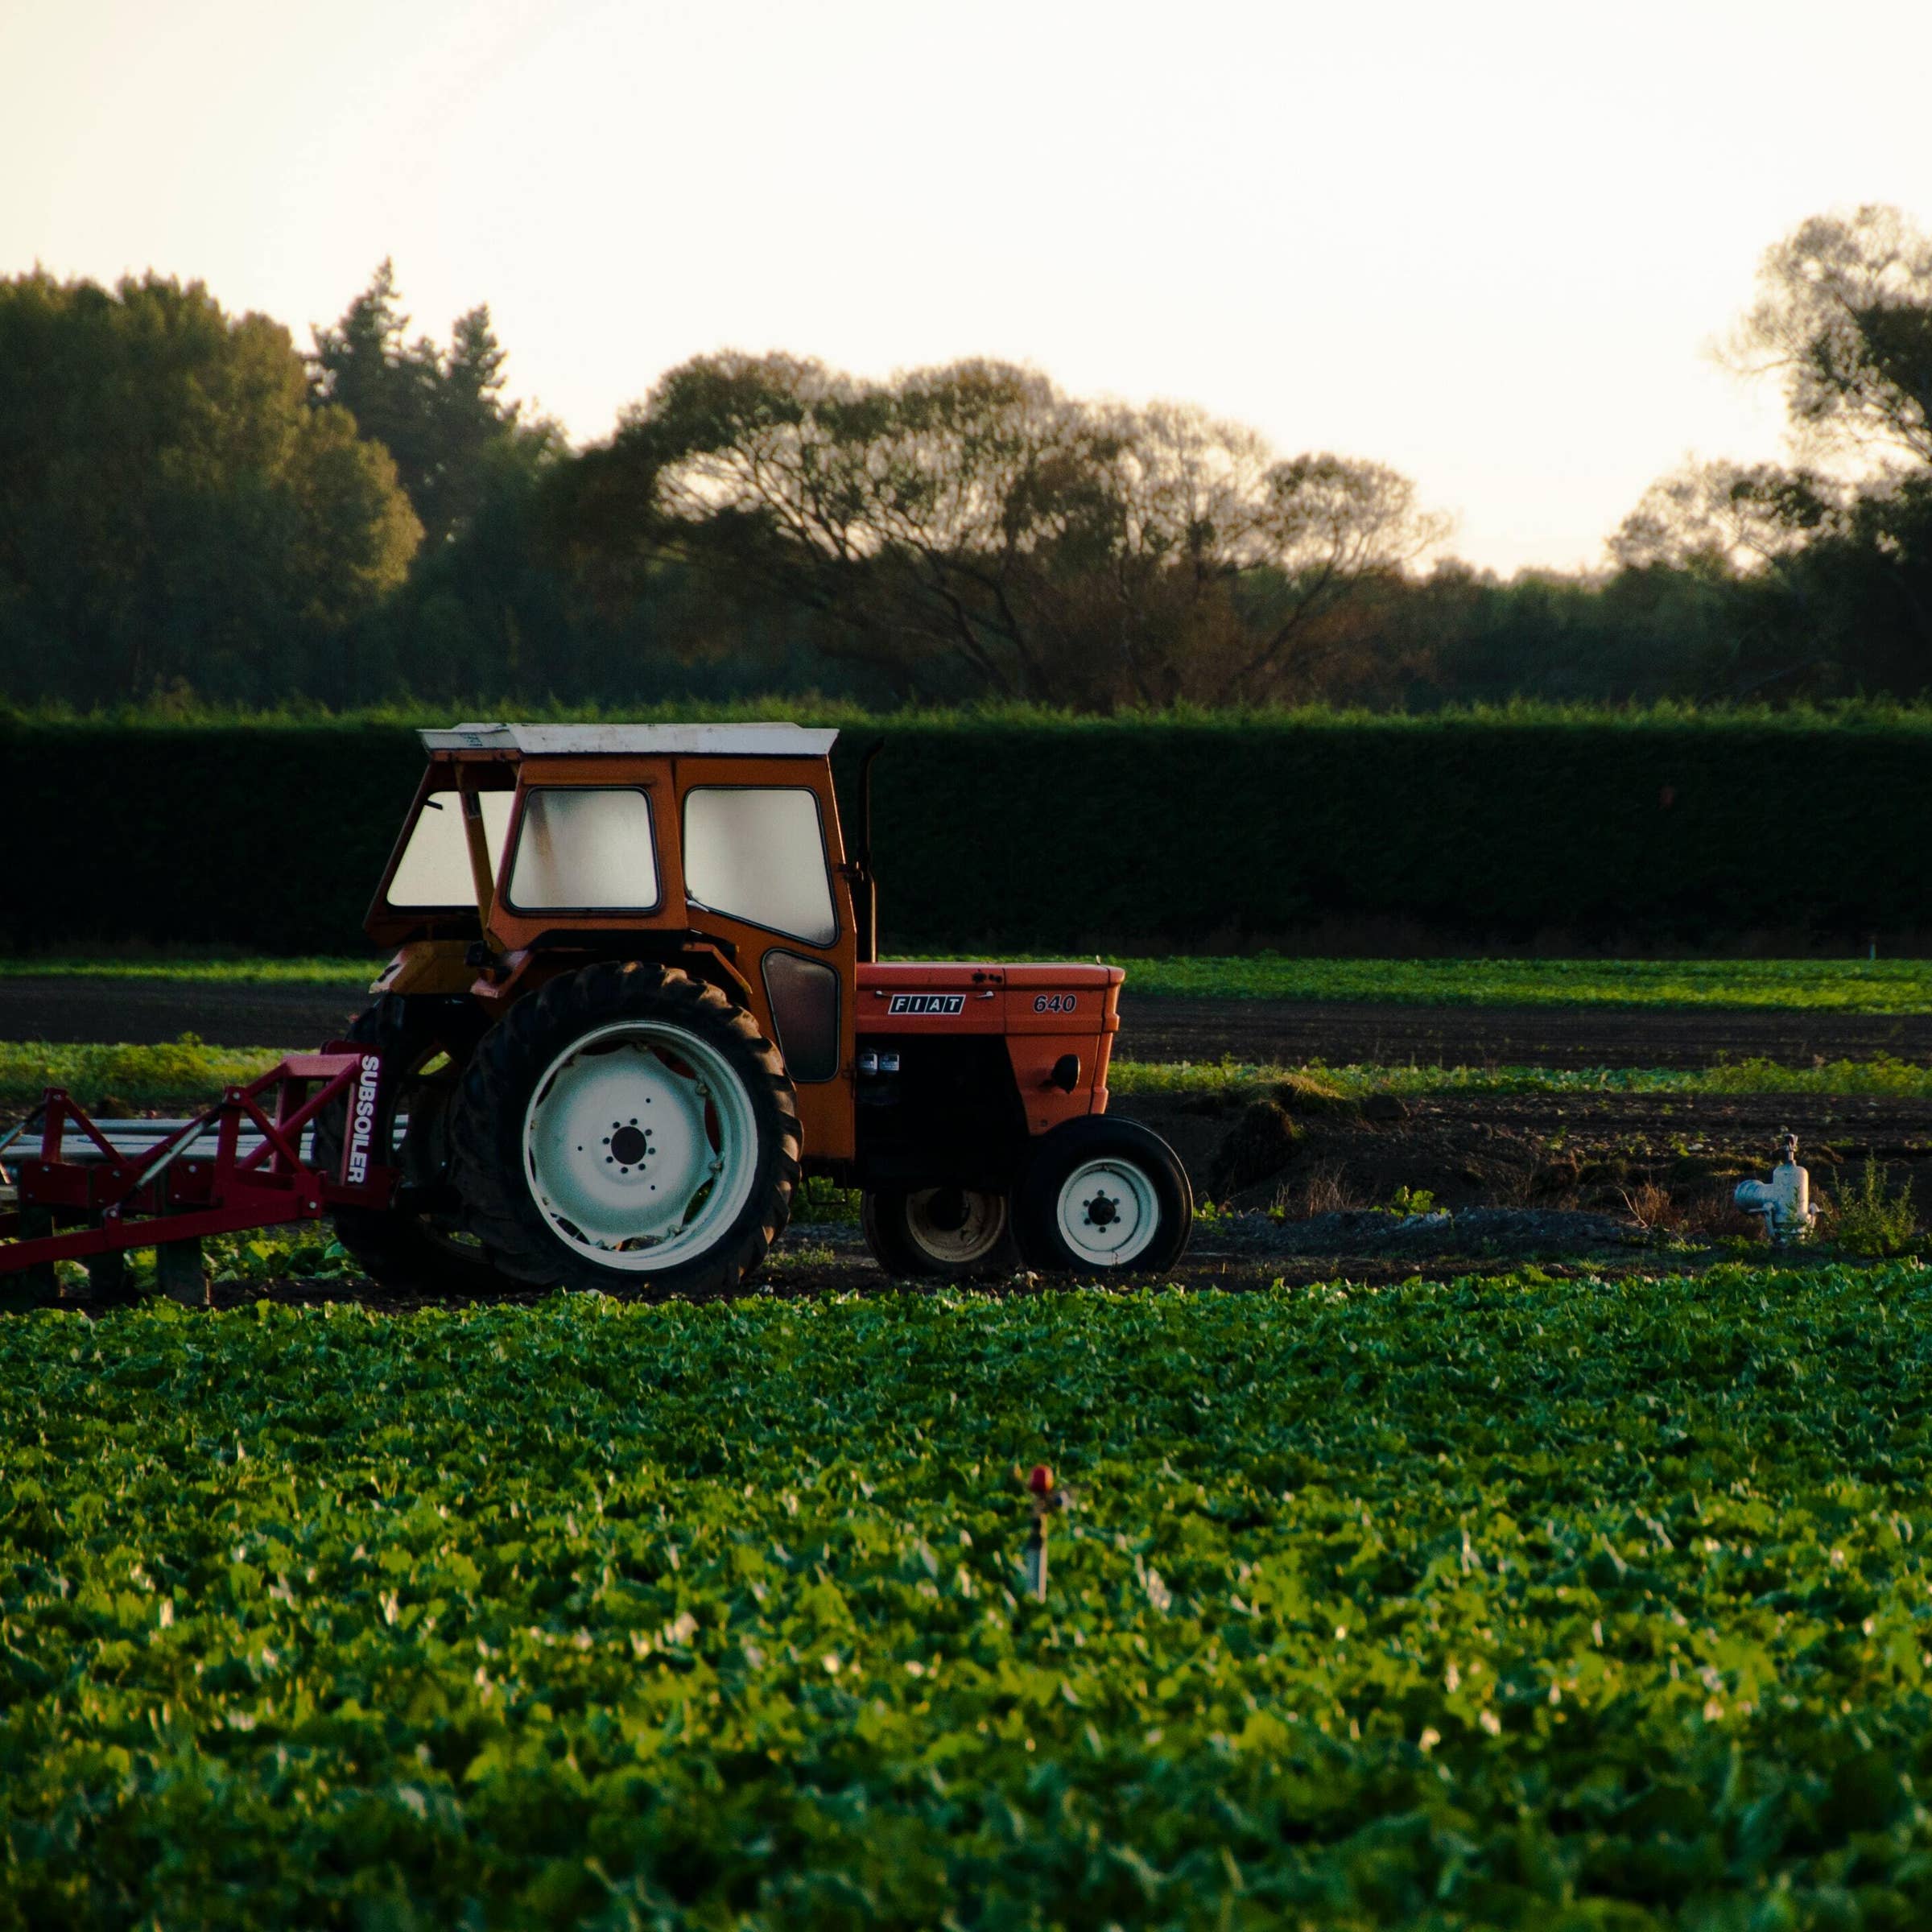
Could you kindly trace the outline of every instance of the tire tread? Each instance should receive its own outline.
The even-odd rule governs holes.
[[[481,1253],[473,1258],[453,1252],[436,1240],[419,1216],[397,1209],[382,1210],[342,1206],[331,1214],[336,1237],[361,1270],[381,1286],[404,1291],[485,1294],[514,1286]],[[389,993],[357,1017],[345,1034],[349,1043],[381,1052],[386,1067],[406,1063],[424,1041],[424,1033],[407,997]],[[317,1161],[328,1166],[339,1154],[345,1109],[317,1121]]]

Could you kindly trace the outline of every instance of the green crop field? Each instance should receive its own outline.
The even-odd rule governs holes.
[[[1932,1012],[1932,960],[1751,960],[1327,959],[1261,954],[1226,956],[1110,956],[1127,972],[1130,993],[1145,996],[1408,1005],[1760,1008],[1880,1014]],[[0,956],[0,979],[72,976],[197,983],[366,986],[381,963],[357,957],[290,959],[208,956],[165,957]]]
[[[1932,1921],[1932,1270],[1766,1272],[1731,1265],[1693,1281],[1503,1282],[1274,1293],[902,1296],[654,1308],[576,1297],[527,1307],[374,1317],[349,1307],[0,1319],[0,1926],[923,1927],[1913,1927]],[[1079,1504],[1055,1532],[1047,1601],[1024,1595],[1017,1563],[1027,1521],[1012,1470],[1043,1459],[1076,1487]]]

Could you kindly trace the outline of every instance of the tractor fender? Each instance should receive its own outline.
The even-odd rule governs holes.
[[[602,935],[570,935],[580,943],[567,949],[542,943],[513,952],[477,976],[469,990],[494,1015],[499,1015],[518,998],[538,991],[551,980],[603,961],[642,961],[678,968],[692,978],[714,986],[736,1005],[756,1011],[750,986],[724,952],[729,943],[696,933],[641,931],[614,934],[602,945],[593,942]]]

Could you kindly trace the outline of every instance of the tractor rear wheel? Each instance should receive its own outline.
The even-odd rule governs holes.
[[[1043,1271],[1163,1270],[1179,1259],[1189,1239],[1193,1216],[1192,1191],[1184,1167],[1166,1141],[1143,1125],[1104,1116],[1090,1116],[1065,1123],[1042,1138],[1033,1154],[1015,1195],[1016,1230],[1028,1264]]]
[[[729,1293],[758,1265],[788,1218],[803,1144],[794,1090],[781,1057],[749,1015],[707,983],[661,964],[610,962],[588,967],[522,999],[477,1048],[452,1111],[454,1176],[471,1225],[500,1267],[527,1282],[661,1298]]]
[[[861,1199],[861,1225],[869,1249],[888,1275],[907,1278],[934,1277],[960,1280],[1010,1273],[1019,1265],[1019,1251],[1013,1239],[1008,1199],[1000,1193],[949,1186],[914,1190],[886,1189],[867,1191]]]
[[[469,1002],[390,996],[361,1014],[348,1031],[350,1042],[380,1051],[384,1066],[373,1138],[377,1158],[398,1169],[403,1186],[427,1191],[447,1187],[448,1174],[448,1110],[479,1030],[479,1019]],[[332,1215],[337,1240],[366,1274],[386,1288],[476,1295],[520,1286],[497,1269],[449,1203],[429,1209],[336,1208]],[[332,1172],[340,1166],[346,1104],[332,1108],[316,1123],[316,1151],[318,1165]]]

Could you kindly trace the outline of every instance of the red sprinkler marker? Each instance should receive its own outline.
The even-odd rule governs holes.
[[[1046,1601],[1048,1578],[1048,1529],[1051,1513],[1059,1506],[1059,1499],[1055,1496],[1052,1472],[1049,1465],[1034,1465],[1026,1479],[1026,1487],[1033,1497],[1033,1530],[1025,1547],[1023,1567],[1026,1586],[1037,1601]]]

